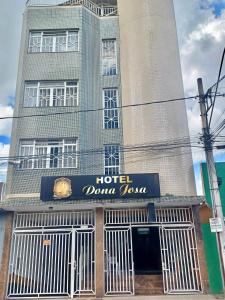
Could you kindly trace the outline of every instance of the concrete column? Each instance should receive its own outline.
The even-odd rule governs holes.
[[[139,104],[184,97],[183,87],[176,30],[175,19],[172,0],[118,0],[118,5],[120,32],[120,57],[122,92],[122,105],[127,106],[134,104]],[[123,110],[123,128],[124,146],[137,145],[167,144],[167,140],[184,141],[189,144],[189,135],[185,105],[184,101],[173,102],[135,107],[129,107]],[[124,159],[125,173],[159,173],[160,177],[161,195],[169,194],[190,196],[195,195],[194,175],[190,148],[178,148],[159,150],[156,146],[156,150],[141,151],[124,153]]]
[[[1,300],[5,299],[6,289],[8,273],[9,258],[10,254],[10,249],[12,233],[13,216],[11,213],[6,216],[5,221],[4,240],[2,256],[2,261],[0,271],[0,300]]]
[[[96,211],[96,298],[100,298],[104,296],[104,232],[103,228],[104,224],[104,212],[103,208],[97,208]]]
[[[201,275],[202,283],[203,287],[203,291],[204,293],[208,293],[209,289],[209,284],[207,268],[206,264],[206,260],[204,250],[204,243],[202,234],[200,221],[199,214],[199,208],[198,206],[194,206],[192,207],[193,211],[193,216],[194,220],[193,220],[195,225],[196,237],[197,246],[199,262]]]

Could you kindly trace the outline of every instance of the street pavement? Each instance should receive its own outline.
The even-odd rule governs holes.
[[[160,296],[144,296],[122,297],[124,296],[118,297],[105,297],[101,299],[106,300],[115,300],[119,299],[124,300],[210,300],[221,299],[225,299],[224,295],[217,295],[219,296],[213,295],[164,295]]]

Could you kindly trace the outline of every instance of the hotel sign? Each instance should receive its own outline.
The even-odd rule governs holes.
[[[140,198],[152,198],[160,196],[159,175],[155,173],[151,174],[136,174],[114,175],[107,176],[105,175],[83,176],[50,177],[42,177],[41,184],[41,201],[66,200],[96,199],[117,199]]]

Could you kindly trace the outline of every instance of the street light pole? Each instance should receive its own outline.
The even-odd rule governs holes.
[[[200,108],[202,124],[202,128],[204,145],[206,158],[207,167],[209,180],[210,192],[212,201],[213,215],[214,218],[220,218],[222,226],[222,232],[216,232],[218,249],[220,261],[221,272],[223,280],[223,287],[225,287],[225,230],[224,219],[221,202],[219,190],[217,177],[213,153],[213,145],[212,138],[208,121],[208,114],[206,106],[206,97],[204,93],[202,80],[200,77],[197,81],[198,85],[199,97]]]

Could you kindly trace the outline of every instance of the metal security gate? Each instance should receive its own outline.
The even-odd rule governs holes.
[[[134,289],[130,289],[131,285],[121,285],[120,268],[120,264],[118,258],[121,257],[121,252],[125,255],[118,241],[118,235],[119,229],[126,226],[130,228],[137,227],[148,227],[155,226],[159,228],[161,255],[164,294],[181,294],[200,293],[202,290],[201,278],[197,247],[195,230],[192,211],[192,207],[181,207],[177,208],[156,208],[156,222],[149,224],[148,209],[144,208],[114,209],[105,209],[105,229],[106,233],[105,240],[105,253],[106,251],[105,262],[106,267],[105,286],[106,294],[134,293]],[[129,270],[133,269],[129,274],[134,274],[134,267],[130,265]],[[130,251],[133,262],[132,241],[131,243]]]
[[[106,295],[115,294],[134,294],[134,275],[133,252],[132,243],[131,228],[127,228],[119,229],[118,228],[112,229],[107,229],[106,227],[105,234],[105,291]]]
[[[96,293],[95,292],[95,251],[94,247],[95,243],[94,236],[94,231],[93,229],[89,231],[85,230],[75,231],[73,238],[72,247],[73,251],[72,260],[71,262],[74,267],[73,281],[74,283],[74,295],[81,295],[85,294],[87,295]]]
[[[198,259],[197,248],[195,237],[195,231],[193,226],[187,227],[174,227],[176,228],[162,227],[160,230],[161,255],[162,259],[162,264],[164,283],[164,292],[168,294],[172,294],[176,293],[183,294],[193,292],[199,293],[201,290],[201,284],[200,271]]]
[[[14,267],[14,271],[10,275],[9,279],[8,296],[24,296],[35,295],[39,296],[56,295],[70,295],[70,268],[68,268],[68,263],[70,260],[71,233],[55,233],[43,234],[39,233],[35,234],[27,233],[29,234],[14,234],[14,239],[11,257],[11,266]]]
[[[95,294],[95,238],[94,215],[91,210],[86,212],[58,213],[18,214],[14,221],[13,238],[10,259],[7,296],[15,298],[28,297],[71,297],[83,295],[91,295]]]

